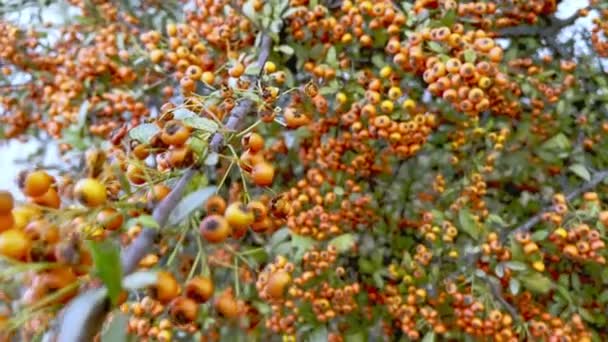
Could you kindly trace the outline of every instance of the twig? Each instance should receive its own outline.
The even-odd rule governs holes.
[[[519,319],[520,317],[518,312],[502,295],[502,286],[497,279],[491,279],[486,277],[482,277],[483,281],[488,285],[493,296],[509,313],[513,319]]]
[[[84,293],[76,297],[64,311],[56,329],[57,342],[86,342],[91,341],[100,329],[110,308],[106,294],[100,294],[100,289],[96,289]],[[158,233],[157,229],[145,227],[135,240],[122,253],[121,262],[124,276],[133,272],[141,260],[150,250]],[[153,217],[160,227],[164,227],[171,213],[183,195],[184,189],[196,172],[193,168],[185,171],[170,194],[153,210]],[[225,127],[228,130],[235,130],[253,106],[254,102],[249,99],[244,99],[231,111]],[[262,34],[260,51],[257,61],[257,66],[262,70],[270,54],[273,42],[270,36]],[[210,147],[211,151],[218,152],[223,145],[224,137],[222,133],[216,133],[211,140]],[[252,82],[250,89],[254,89],[262,71]]]
[[[536,225],[541,222],[543,214],[554,210],[554,206],[552,205],[542,210],[521,224],[510,230],[508,229],[504,229],[501,234],[500,240],[503,245],[510,236],[519,232],[528,232]],[[566,201],[571,201],[588,191],[598,186],[604,179],[608,178],[608,169],[606,169],[595,173],[591,180],[585,183],[578,188],[572,191],[565,196]],[[459,265],[463,265],[460,269],[456,270],[448,275],[445,279],[450,280],[457,278],[463,270],[468,269],[477,263],[482,255],[481,251],[474,253],[467,253],[461,257],[456,264]]]
[[[107,296],[98,289],[94,289],[85,292],[75,298],[65,309],[59,320],[57,328],[57,342],[85,342],[92,341],[94,337],[99,331],[107,314],[111,308],[109,304]],[[156,228],[145,227],[135,240],[127,248],[122,254],[121,260],[123,275],[127,275],[135,270],[140,261],[151,249],[158,232]],[[187,185],[196,172],[196,169],[192,168],[185,171],[173,189],[153,211],[153,217],[160,227],[166,225],[169,216],[180,200]]]
[[[130,273],[136,268],[140,261],[149,251],[159,230],[147,227],[143,229],[136,239],[128,247],[122,254],[121,260],[124,276]],[[155,209],[152,215],[160,227],[164,227],[170,214],[176,206],[179,201],[182,197],[185,188],[195,173],[195,169],[192,168],[185,171],[172,191],[167,196]]]
[[[547,26],[533,25],[521,25],[503,28],[498,31],[498,36],[505,38],[527,36],[531,36],[548,37],[553,36],[562,29],[573,24],[580,17],[578,12],[567,18],[561,20],[554,15],[549,17],[549,21]]]
[[[247,98],[241,100],[230,112],[228,119],[224,127],[227,130],[236,130],[245,117],[250,111],[254,105],[254,101]],[[272,49],[273,42],[271,37],[263,33],[261,41],[260,52],[256,64],[262,71]],[[219,152],[223,145],[225,135],[219,132],[212,137],[210,144],[210,150],[214,152]],[[256,82],[260,75],[251,81],[250,90],[255,87]]]
[[[585,183],[580,187],[567,194],[565,197],[566,201],[571,201],[586,192],[594,188],[605,179],[608,177],[608,170],[604,170],[598,172],[593,176],[591,180]],[[554,210],[554,206],[549,206],[549,207],[541,211],[514,229],[507,232],[503,238],[503,242],[508,236],[522,232],[527,232],[540,222],[544,213],[549,212]]]

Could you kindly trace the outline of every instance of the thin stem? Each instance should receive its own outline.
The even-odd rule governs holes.
[[[236,297],[239,297],[240,295],[240,283],[239,276],[238,271],[239,273],[238,262],[238,258],[235,258],[234,261],[234,277],[235,287]]]
[[[232,160],[222,178],[216,189],[216,194],[218,194],[226,180],[231,170],[235,163],[234,160]]]
[[[243,174],[242,169],[239,168],[240,175],[242,182],[243,186],[243,190],[246,202],[247,200],[247,203],[250,199],[250,198],[246,182],[246,180]],[[236,152],[232,146],[228,144],[227,146],[230,150],[234,157],[238,160],[238,156],[236,153]]]
[[[251,125],[244,130],[237,134],[236,133],[236,137],[241,137],[253,130],[253,129],[261,123],[262,123],[262,121],[258,119],[255,123]]]

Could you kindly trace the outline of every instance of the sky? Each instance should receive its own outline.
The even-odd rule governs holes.
[[[16,176],[25,166],[14,161],[25,158],[27,155],[35,151],[41,144],[34,141],[23,143],[16,141],[7,142],[0,142],[0,189],[6,189],[10,191],[15,195],[20,196],[20,191],[18,191],[15,181]],[[565,0],[560,3],[556,16],[560,18],[566,18],[575,13],[578,9],[586,7],[589,1],[573,0]],[[592,13],[588,17],[578,19],[575,24],[571,27],[564,29],[561,34],[561,38],[569,38],[578,29],[592,26],[592,19],[598,14]],[[65,13],[65,8],[57,5],[53,5],[47,11],[43,13],[44,20],[56,23],[60,23],[62,17],[59,13]],[[51,144],[47,146],[47,151],[44,164],[56,164],[61,162],[56,145]],[[31,19],[32,12],[24,11],[20,13],[13,13],[9,15],[9,19],[16,20],[26,23]],[[582,48],[581,44],[578,48]]]

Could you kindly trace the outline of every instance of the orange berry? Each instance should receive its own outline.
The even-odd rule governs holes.
[[[0,233],[0,254],[7,257],[19,260],[27,259],[26,258],[30,251],[31,243],[30,239],[25,232],[14,229],[10,229]]]
[[[5,190],[0,190],[0,214],[5,214],[10,213],[14,206],[14,201],[13,197],[11,193]]]
[[[174,319],[176,323],[183,324],[192,322],[197,319],[199,307],[198,303],[191,299],[186,297],[178,297],[170,301],[172,302],[168,305],[169,311],[169,315]]]
[[[163,184],[156,184],[148,191],[147,198],[148,202],[153,203],[157,203],[161,201],[171,192],[171,188]]]
[[[264,148],[264,139],[260,134],[253,132],[247,134],[241,139],[241,143],[244,149],[248,149],[251,153],[256,153],[260,151]]]
[[[237,302],[231,293],[225,292],[219,296],[216,300],[214,304],[215,308],[219,314],[228,319],[234,318],[238,316],[239,311]]]
[[[74,188],[74,193],[75,197],[83,204],[89,207],[95,207],[100,205],[106,202],[107,197],[106,192],[106,188],[101,182],[96,179],[92,178],[84,178],[77,182]]]
[[[219,215],[223,215],[225,211],[227,205],[226,202],[221,196],[217,195],[212,195],[207,201],[205,205],[205,209],[208,215],[215,214]]]
[[[134,164],[129,164],[126,171],[126,175],[130,182],[136,185],[140,185],[146,182],[146,180],[143,169],[141,167]]]
[[[97,221],[104,229],[112,231],[117,230],[122,226],[124,219],[123,215],[115,209],[111,208],[107,208],[100,211],[97,216]]]
[[[219,243],[225,241],[231,233],[231,228],[226,219],[222,216],[215,214],[211,214],[213,215],[209,215],[202,220],[199,226],[200,233],[204,239],[211,243]]]
[[[10,212],[6,213],[0,214],[0,232],[5,231],[14,227],[15,225],[15,219],[13,213]]]
[[[244,65],[240,62],[236,62],[229,70],[229,76],[237,78],[244,74],[245,69]]]
[[[52,208],[57,209],[59,208],[61,204],[61,200],[57,192],[54,188],[49,188],[48,191],[41,196],[33,197],[29,199],[34,203]]]
[[[164,271],[159,271],[157,275],[157,281],[154,287],[155,298],[162,303],[167,303],[179,295],[180,291],[180,285],[172,274],[168,272]]]
[[[171,120],[164,125],[163,130],[160,137],[163,143],[168,145],[177,146],[182,146],[187,140],[190,136],[190,129],[186,126],[180,121],[176,120]]]
[[[19,178],[19,185],[25,195],[32,197],[36,197],[44,195],[48,191],[51,186],[53,182],[53,178],[47,173],[44,171],[40,170],[27,173],[22,173]]]
[[[266,293],[273,298],[281,298],[284,296],[285,292],[292,280],[290,274],[283,270],[281,270],[276,272],[271,275],[265,288]]]
[[[266,206],[266,205],[259,201],[252,201],[247,204],[247,208],[254,214],[254,222],[259,222],[263,220],[263,219],[267,217],[268,210]]]
[[[275,171],[273,165],[265,161],[263,161],[256,164],[253,168],[251,172],[253,183],[259,186],[270,186],[273,181]]]
[[[185,296],[194,300],[198,303],[203,303],[209,300],[213,296],[214,290],[214,286],[213,282],[210,278],[202,276],[192,278],[186,285],[185,290]]]

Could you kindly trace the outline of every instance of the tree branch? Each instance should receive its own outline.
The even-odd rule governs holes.
[[[608,178],[608,170],[604,170],[596,173],[591,179],[591,180],[585,183],[578,188],[569,193],[565,197],[567,201],[571,201],[584,193],[593,189],[600,183],[605,179]],[[503,242],[508,236],[522,232],[527,232],[540,222],[544,213],[549,212],[554,210],[554,206],[549,206],[532,217],[523,223],[512,230],[508,231],[503,238]]]
[[[86,292],[75,298],[64,310],[59,320],[56,330],[57,342],[87,342],[92,340],[99,331],[110,309],[107,296],[99,289],[94,289]],[[135,270],[140,261],[151,249],[158,234],[158,230],[150,227],[145,227],[135,240],[122,253],[121,260],[123,275],[127,275]],[[171,192],[153,211],[153,217],[160,227],[164,227],[171,213],[181,198],[185,188],[197,170],[192,168],[185,171]],[[249,99],[243,99],[230,113],[225,128],[229,130],[236,130],[242,121],[256,103]],[[249,89],[254,89],[271,52],[273,42],[270,36],[263,34],[261,38],[260,49],[256,64],[260,69],[260,73],[253,78]],[[215,152],[219,151],[223,145],[224,137],[222,133],[215,133],[210,143],[210,149]]]
[[[564,19],[560,19],[553,15],[549,17],[548,25],[544,26],[540,25],[520,25],[501,29],[497,32],[499,37],[504,38],[518,37],[527,36],[550,37],[555,35],[562,29],[573,24],[579,17],[579,13],[577,12],[569,17]]]
[[[153,244],[158,232],[158,229],[146,227],[142,231],[132,243],[123,251],[121,259],[123,275],[127,275],[135,270],[140,261],[149,251]],[[192,167],[184,172],[173,189],[161,203],[157,206],[153,212],[153,217],[160,227],[164,227],[170,214],[176,206],[179,201],[182,197],[185,188],[196,172]]]
[[[543,214],[554,210],[554,206],[549,206],[536,214],[521,224],[510,230],[505,229],[501,234],[500,240],[503,245],[508,237],[519,232],[529,232],[533,227],[541,222]],[[571,201],[580,196],[586,192],[591,190],[598,186],[604,179],[608,178],[608,169],[606,169],[595,173],[591,180],[585,183],[565,196],[566,201]],[[478,252],[474,253],[467,253],[460,258],[456,265],[463,265],[460,269],[456,270],[448,275],[445,279],[450,280],[457,278],[461,273],[464,270],[474,266],[482,256],[482,252]],[[501,290],[501,286],[497,287],[491,282],[487,282],[493,292]],[[505,303],[495,294],[493,295],[504,305]],[[506,305],[507,311],[511,311]]]
[[[482,277],[483,281],[488,285],[493,296],[505,309],[511,315],[513,319],[519,319],[520,316],[516,308],[503,297],[502,293],[503,289],[501,284],[499,280],[492,277],[492,279],[486,277]]]
[[[255,104],[253,100],[247,98],[241,100],[231,111],[224,127],[228,130],[236,130],[245,117],[250,111]],[[273,42],[270,36],[263,34],[261,40],[260,52],[255,65],[260,68],[260,74],[252,80],[249,90],[254,89],[272,49]],[[211,151],[218,152],[222,148],[224,140],[224,134],[219,132],[211,138],[210,147]]]
[[[57,342],[85,342],[92,341],[101,328],[106,316],[111,308],[107,296],[99,289],[92,289],[81,294],[74,299],[66,306],[56,329]],[[133,242],[122,253],[121,260],[123,275],[127,275],[134,271],[140,261],[151,249],[158,232],[156,228],[145,227]],[[184,172],[173,189],[159,204],[153,211],[153,217],[160,227],[165,226],[169,216],[181,199],[186,186],[197,171],[193,167]]]

